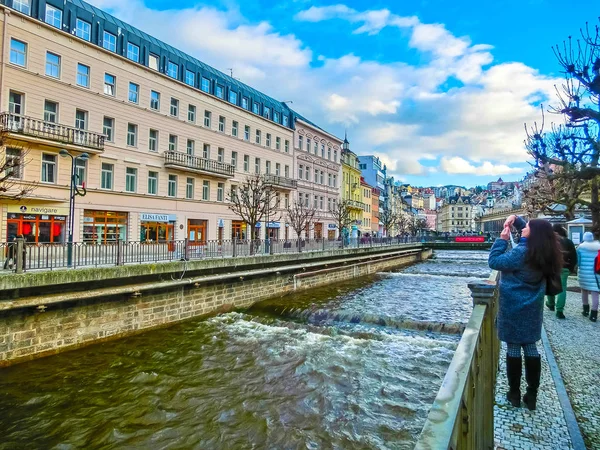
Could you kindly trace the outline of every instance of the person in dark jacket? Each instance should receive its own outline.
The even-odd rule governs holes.
[[[567,236],[567,232],[563,226],[556,224],[552,226],[554,231],[557,235],[561,246],[563,259],[563,268],[561,271],[561,279],[563,291],[555,297],[556,296],[547,296],[546,305],[552,312],[556,309],[556,316],[560,319],[565,319],[564,310],[566,300],[568,276],[575,271],[577,264],[577,252],[574,244]]]
[[[512,214],[506,221],[499,239],[495,241],[489,255],[489,264],[490,268],[501,272],[499,284],[499,307],[496,322],[499,339],[507,344],[506,365],[509,388],[507,399],[514,406],[519,407],[521,400],[520,386],[522,371],[521,348],[525,357],[525,373],[527,384],[527,392],[522,398],[529,410],[535,410],[541,373],[541,359],[535,343],[541,339],[544,299],[547,278],[559,275],[562,268],[562,254],[559,242],[549,222],[535,218],[526,224],[524,220]],[[512,225],[522,234],[518,243],[512,250],[507,252]]]

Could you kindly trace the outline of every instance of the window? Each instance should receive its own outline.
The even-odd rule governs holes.
[[[320,184],[323,185],[324,185],[324,173],[322,170],[320,173]]]
[[[45,22],[57,28],[62,29],[62,10],[61,10],[50,5],[46,4]]]
[[[288,116],[283,116],[283,124],[284,126],[288,126]]]
[[[156,195],[158,190],[158,172],[154,171],[149,171],[148,174],[148,194],[152,195]]]
[[[208,144],[204,144],[203,147],[203,153],[202,157],[205,159],[210,159],[210,145]]]
[[[324,158],[325,158],[325,145],[323,144],[321,144],[321,157]]]
[[[215,90],[215,95],[220,98],[223,99],[224,97],[224,89],[222,86],[218,85],[216,85]]]
[[[298,148],[301,149],[303,148],[304,141],[303,140],[303,136],[299,136],[298,139]]]
[[[319,182],[319,170],[315,169],[314,172],[314,182],[317,183]]]
[[[202,196],[202,200],[209,201],[210,199],[210,182],[206,180],[204,180],[203,183]]]
[[[169,151],[173,152],[177,151],[178,136],[171,134],[169,136]]]
[[[330,186],[331,188],[332,184],[332,174],[328,174],[328,186]]]
[[[133,193],[137,191],[137,169],[135,168],[127,167],[126,170],[126,183],[125,188],[126,192],[131,192]]]
[[[201,82],[201,90],[205,92],[210,93],[210,81],[208,78],[202,77]]]
[[[177,176],[175,175],[169,174],[168,177],[168,193],[167,193],[169,197],[176,197],[177,195]]]
[[[15,92],[14,91],[10,91],[9,96],[9,113],[18,115],[22,114],[23,99],[23,95]]]
[[[331,160],[331,151],[332,151],[331,147],[328,147],[327,155],[327,159],[330,160]]]
[[[238,155],[236,151],[232,151],[231,162],[231,166],[232,164],[233,168],[237,168],[237,159]]]
[[[314,154],[317,155],[318,153],[318,143],[315,139],[314,146]]]
[[[337,176],[335,175],[333,175],[333,187],[337,187]]]
[[[256,134],[255,139],[256,144],[261,144],[261,132],[260,130],[256,130]]]
[[[224,152],[224,148],[218,148],[218,152],[217,159],[218,162],[223,163],[225,158]]]
[[[139,85],[131,82],[129,83],[129,87],[128,98],[129,102],[137,104],[139,101]]]
[[[107,163],[102,163],[101,168],[101,189],[106,189],[110,190],[113,189],[113,175],[114,165]]]
[[[334,162],[338,163],[337,162],[337,150],[334,150]]]
[[[158,111],[160,110],[160,93],[155,91],[151,91],[150,106],[151,109]]]
[[[280,176],[280,171],[281,165],[280,163],[276,163],[275,174],[276,176]]]
[[[103,38],[103,47],[108,50],[114,52],[116,52],[116,36],[106,31],[104,31]]]
[[[159,58],[157,55],[151,54],[149,56],[149,62],[148,64],[149,68],[150,68],[157,71],[159,70]]]
[[[129,123],[128,125],[127,138],[127,145],[130,146],[135,147],[137,144],[137,125]]]
[[[211,126],[211,117],[212,115],[210,111],[205,111],[204,118],[204,126],[208,128],[212,127]]]
[[[86,181],[86,179],[87,161],[80,158],[76,158],[74,162],[75,162],[75,175],[76,185],[79,186],[83,186],[83,185]]]
[[[264,117],[268,119],[270,119],[271,113],[270,108],[265,107],[264,110]]]
[[[167,75],[175,79],[178,79],[178,65],[170,61],[168,63]]]
[[[58,104],[55,102],[50,101],[46,100],[44,104],[44,121],[47,122],[53,123],[57,123],[58,115]]]
[[[242,108],[247,109],[249,109],[249,99],[246,97],[242,97]]]
[[[281,146],[281,141],[280,137],[276,137],[276,150],[280,150]]]
[[[273,112],[273,120],[274,122],[279,123],[279,113],[277,112]]]
[[[330,212],[332,208],[331,203],[331,198],[328,198],[328,209]]]
[[[219,116],[219,123],[218,128],[219,132],[224,132],[225,130],[225,117],[223,116]]]
[[[32,0],[13,0],[13,8],[25,14],[30,14],[30,1]]]
[[[245,126],[244,136],[244,140],[249,141],[250,137],[250,126],[245,125],[247,126]]]
[[[61,57],[60,56],[50,52],[47,52],[46,57],[46,64],[45,75],[56,78],[60,78]]]
[[[157,130],[151,129],[149,131],[149,151],[156,152],[158,147],[158,139],[159,133]]]
[[[170,109],[170,115],[176,117],[178,117],[179,105],[179,100],[174,98],[171,98]]]
[[[260,174],[260,168],[261,162],[260,158],[255,158],[255,172],[256,174]]]
[[[186,149],[186,153],[191,156],[193,156],[195,152],[195,141],[191,139],[187,139]]]
[[[289,207],[289,194],[284,194],[284,207],[287,208]]]
[[[309,152],[310,152],[311,144],[311,139],[309,138],[307,138],[306,145],[306,151]]]
[[[317,209],[318,207],[318,196],[316,195],[314,195],[313,204],[314,209]]]
[[[78,63],[77,68],[77,85],[84,87],[89,88],[90,70],[88,66]]]
[[[139,62],[139,46],[136,45],[132,43],[128,43],[127,46],[127,58],[135,62]]]
[[[110,142],[114,142],[114,119],[106,116],[103,119],[103,133],[106,137],[106,140]]]
[[[54,154],[50,154],[42,153],[42,168],[41,181],[47,183],[56,183],[56,172],[57,156]]]
[[[298,168],[298,178],[299,180],[303,180],[304,176],[304,167],[303,165],[299,165]]]
[[[238,122],[236,121],[232,121],[232,127],[231,134],[233,137],[237,137],[238,135]]]
[[[192,123],[195,123],[196,117],[196,106],[190,104],[188,107],[188,121]]]
[[[289,170],[289,166],[287,165],[285,165],[284,172],[284,176],[287,178],[289,178],[290,171]]]
[[[104,82],[104,94],[111,96],[115,96],[116,86],[116,77],[107,73],[105,73]]]
[[[249,172],[249,167],[250,159],[248,155],[244,155],[244,172]]]
[[[287,140],[285,140],[284,149],[286,153],[289,153],[289,141]]]
[[[23,165],[21,150],[17,148],[6,148],[5,172],[5,176],[20,179],[22,176],[22,163]]]
[[[191,71],[186,69],[185,76],[185,83],[193,87],[195,86],[195,73]]]
[[[305,173],[306,177],[306,180],[309,181],[310,181],[310,171],[307,165]]]
[[[265,172],[268,176],[269,175],[271,174],[271,163],[270,161],[266,161],[266,165]]]
[[[27,58],[27,44],[21,41],[11,38],[10,57],[10,63],[24,67],[26,66]]]
[[[270,148],[271,148],[271,135],[272,134],[268,133],[266,135],[266,146]]]
[[[309,207],[310,196],[311,195],[307,194],[305,196],[305,206],[308,207]]]
[[[230,91],[229,94],[229,102],[237,105],[237,93],[233,91]]]
[[[255,102],[253,104],[253,109],[252,109],[255,114],[259,114],[259,104]]]
[[[223,202],[224,200],[224,183],[218,183],[217,188],[217,201],[219,202]]]
[[[186,199],[193,199],[194,197],[194,186],[195,182],[194,178],[188,177],[186,179]]]

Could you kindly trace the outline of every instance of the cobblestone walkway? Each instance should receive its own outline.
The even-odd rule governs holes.
[[[514,408],[507,401],[505,395],[508,388],[506,379],[505,358],[506,350],[503,343],[500,355],[500,369],[496,389],[494,413],[495,427],[495,442],[497,450],[516,450],[537,449],[566,450],[573,449],[567,427],[553,379],[549,370],[543,346],[539,343],[538,347],[542,356],[542,375],[536,411],[529,411],[526,407]],[[526,383],[523,375],[521,391],[525,392]]]
[[[546,308],[544,322],[548,337],[563,378],[573,408],[586,445],[588,449],[600,449],[600,322],[594,323],[581,315],[581,294],[574,292],[568,292],[566,307],[564,313],[568,319],[558,320],[553,313]],[[577,285],[577,280],[569,280],[569,285]]]

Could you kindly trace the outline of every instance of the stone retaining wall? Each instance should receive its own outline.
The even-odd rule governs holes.
[[[119,294],[116,290],[110,295],[86,298],[86,292],[82,292],[74,298],[72,292],[68,299],[62,302],[45,302],[43,297],[36,298],[35,304],[30,302],[23,306],[16,302],[14,308],[0,311],[0,366],[5,366],[106,340],[125,336],[195,317],[204,316],[237,308],[246,308],[259,301],[287,294],[296,289],[304,289],[342,281],[409,264],[431,256],[431,250],[420,249],[387,254],[371,261],[358,262],[331,268],[327,260],[309,269],[296,267],[293,271],[285,271],[285,265],[269,272],[235,272],[220,276],[207,277],[207,282],[189,280],[188,284],[181,284],[182,280],[173,280],[173,287],[168,286],[133,289]]]

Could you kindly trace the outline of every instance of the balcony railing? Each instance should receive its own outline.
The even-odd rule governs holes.
[[[348,206],[351,208],[360,209],[364,211],[366,209],[366,205],[363,203],[358,201],[352,200],[348,200]]]
[[[185,153],[168,151],[164,153],[165,163],[165,167],[176,168],[188,171],[211,174],[228,178],[234,176],[234,168],[232,165],[212,160],[189,155]]]
[[[68,144],[98,150],[104,150],[104,144],[105,136],[101,134],[66,126],[29,117],[5,112],[0,115],[1,130],[11,133],[38,138],[63,144]]]
[[[289,178],[275,175],[265,175],[264,178],[266,184],[273,185],[279,187],[290,189],[296,189],[298,184],[297,181]]]

